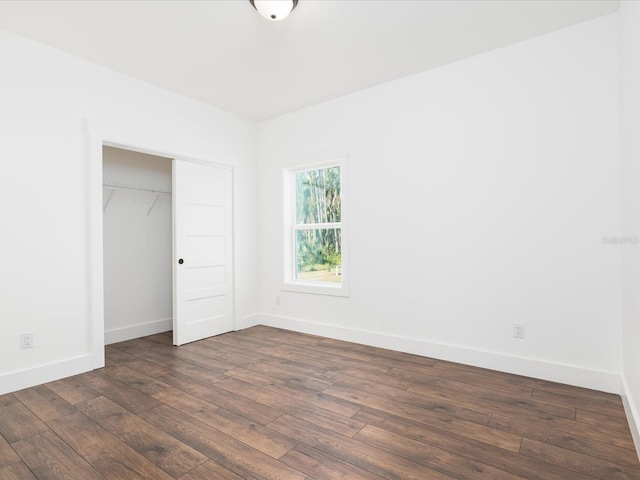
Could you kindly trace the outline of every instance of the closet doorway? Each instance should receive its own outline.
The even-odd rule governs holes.
[[[104,312],[105,344],[109,344],[172,330],[173,326],[172,219],[172,159],[106,146],[103,149],[103,208]]]
[[[173,344],[179,345],[233,330],[231,243],[231,210],[232,194],[231,169],[168,158],[115,147],[102,146],[103,212],[103,268],[105,345],[173,330]]]

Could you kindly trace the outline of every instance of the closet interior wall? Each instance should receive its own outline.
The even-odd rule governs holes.
[[[105,343],[109,344],[143,336],[171,330],[173,313],[172,242],[172,200],[170,195],[172,184],[172,163],[170,159],[104,146],[103,151],[103,198],[104,301]],[[139,189],[113,188],[109,185],[120,185]],[[167,192],[156,195],[156,191]]]

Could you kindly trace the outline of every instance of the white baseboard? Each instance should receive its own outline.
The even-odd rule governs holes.
[[[133,339],[156,334],[166,332],[172,330],[173,326],[173,318],[160,320],[113,329],[105,331],[105,345],[108,345]]]
[[[638,457],[640,458],[640,413],[637,408],[639,404],[635,402],[639,399],[632,398],[631,391],[624,375],[621,378],[621,395],[625,411]]]
[[[0,395],[20,390],[89,371],[93,370],[93,355],[87,354],[23,370],[0,375]]]
[[[596,370],[492,352],[433,342],[426,340],[392,335],[279,316],[261,314],[259,324],[275,327],[389,349],[469,365],[545,380],[618,394],[620,393],[620,373]]]
[[[235,326],[235,330],[241,330],[255,326],[260,325],[261,315],[257,314],[252,314],[238,319]]]

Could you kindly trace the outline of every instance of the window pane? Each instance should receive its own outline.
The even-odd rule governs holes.
[[[296,173],[296,220],[298,224],[321,223],[336,223],[341,221],[341,201],[340,166]]]
[[[296,279],[308,281],[342,282],[342,262],[341,231],[340,227],[331,229],[296,230]]]

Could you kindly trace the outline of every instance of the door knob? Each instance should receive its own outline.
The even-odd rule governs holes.
[[[180,264],[183,264],[184,262],[184,261],[182,258],[178,260],[179,265]]]

